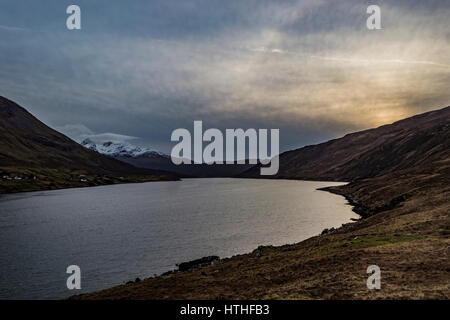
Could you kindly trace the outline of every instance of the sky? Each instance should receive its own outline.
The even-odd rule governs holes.
[[[77,141],[90,137],[99,142],[108,140],[125,141],[169,153],[174,144],[170,139],[171,132],[179,127],[193,130],[193,120],[203,120],[203,128],[257,128],[280,128],[280,150],[284,151],[342,136],[347,133],[382,125],[416,114],[450,105],[450,31],[449,26],[450,0],[289,0],[285,1],[253,0],[114,1],[108,0],[87,1],[83,0],[0,0],[0,94],[20,104],[42,121]],[[66,7],[76,3],[81,9],[81,30],[67,30],[66,25]],[[366,27],[367,7],[375,4],[381,8],[381,30],[370,30]]]

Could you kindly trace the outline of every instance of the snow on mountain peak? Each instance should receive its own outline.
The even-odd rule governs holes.
[[[148,148],[135,146],[126,142],[122,142],[118,143],[109,141],[101,143],[95,143],[88,138],[81,142],[81,146],[82,145],[87,148],[100,153],[103,154],[114,157],[121,156],[134,158],[143,156],[148,157],[168,157],[163,153],[152,150]]]

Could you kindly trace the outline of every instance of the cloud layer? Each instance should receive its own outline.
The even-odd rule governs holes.
[[[371,31],[366,28],[368,2],[352,0],[342,1],[206,1],[136,1],[132,3],[103,1],[78,1],[82,11],[82,31],[65,30],[65,9],[69,3],[62,1],[37,1],[27,5],[16,1],[3,1],[0,7],[0,18],[5,27],[0,28],[0,94],[17,101],[47,123],[62,130],[83,126],[97,132],[111,132],[125,139],[139,137],[138,142],[167,152],[171,148],[170,133],[178,127],[191,128],[194,120],[203,120],[205,126],[221,128],[279,128],[283,150],[339,136],[347,132],[384,124],[421,112],[449,105],[450,61],[450,33],[447,20],[450,12],[448,1],[380,1],[383,29]],[[77,139],[76,133],[69,130],[67,134]],[[39,14],[30,15],[30,9]]]

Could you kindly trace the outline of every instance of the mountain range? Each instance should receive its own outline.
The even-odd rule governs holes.
[[[233,177],[245,171],[254,166],[253,164],[238,164],[229,164],[225,165],[219,164],[185,164],[175,165],[172,161],[170,156],[158,151],[143,147],[135,146],[126,142],[116,142],[108,141],[100,143],[96,143],[89,139],[85,139],[80,143],[85,147],[92,150],[138,167],[156,170],[160,170],[172,172],[183,177]]]
[[[52,189],[76,186],[89,186],[113,183],[161,180],[171,180],[178,179],[176,175],[153,170],[139,168],[85,148],[64,135],[52,129],[40,121],[23,108],[14,102],[0,96],[0,192],[27,191],[45,189]]]
[[[58,188],[72,186],[87,186],[122,182],[178,179],[179,176],[188,177],[240,177],[261,178],[259,165],[210,165],[204,164],[174,165],[168,155],[148,148],[134,146],[128,143],[120,143],[109,141],[98,144],[88,139],[79,144],[69,138],[45,125],[20,106],[4,97],[0,97],[0,192],[23,191]],[[384,126],[345,135],[344,137],[282,153],[280,157],[280,169],[276,176],[263,176],[269,178],[341,181],[359,181],[389,174],[414,173],[447,168],[450,157],[450,106],[442,109],[421,114]]]

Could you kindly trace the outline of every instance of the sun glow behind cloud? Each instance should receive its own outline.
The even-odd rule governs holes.
[[[121,4],[107,2],[92,9],[89,2],[79,2],[89,20],[84,23],[82,32],[75,34],[53,27],[39,32],[27,25],[19,31],[9,28],[0,30],[5,40],[0,45],[0,86],[4,95],[30,106],[34,113],[55,126],[83,124],[97,132],[114,132],[133,137],[141,137],[144,143],[168,151],[170,131],[179,127],[190,127],[193,120],[202,120],[210,127],[245,127],[280,128],[283,149],[338,136],[346,132],[382,125],[408,116],[450,104],[450,40],[447,19],[450,12],[448,2],[435,0],[427,2],[412,0],[381,1],[383,30],[370,31],[365,26],[367,4],[358,0],[334,1],[263,1],[178,2],[143,3],[124,10]],[[14,22],[3,19],[9,27]]]

